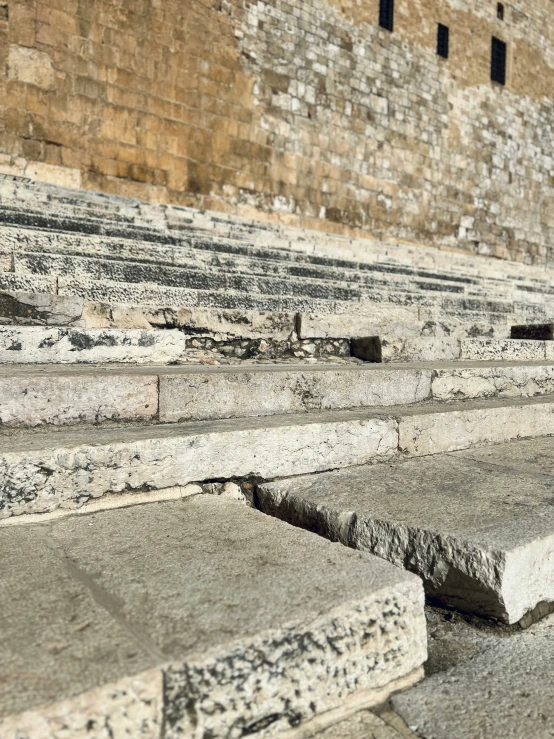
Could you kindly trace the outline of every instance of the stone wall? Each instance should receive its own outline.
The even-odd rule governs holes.
[[[235,0],[0,0],[0,53],[1,59],[0,170],[56,183],[275,219],[311,228],[403,239],[537,263],[548,262],[554,241],[554,49],[553,0],[514,1],[506,5],[504,22],[497,19],[493,0],[397,0],[394,33],[378,28],[378,0],[274,0],[270,3]],[[504,88],[489,80],[490,42],[493,34],[508,42],[508,79]],[[446,61],[435,54],[437,21],[450,26],[450,57]]]

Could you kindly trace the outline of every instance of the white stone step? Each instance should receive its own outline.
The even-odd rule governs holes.
[[[139,420],[167,423],[288,414],[414,404],[427,400],[454,401],[484,399],[535,397],[554,393],[554,364],[479,363],[423,363],[384,365],[380,364],[359,365],[305,364],[207,366],[197,365],[164,366],[12,365],[0,366],[0,425],[7,427],[52,425],[99,424],[106,421]]]
[[[452,404],[431,402],[422,404],[341,411],[332,411],[184,423],[100,428],[83,427],[72,430],[7,430],[1,433],[2,447],[0,455],[0,518],[80,507],[88,501],[108,494],[141,493],[183,487],[192,482],[238,478],[270,479],[367,464],[380,459],[405,455],[422,456],[526,437],[532,438],[554,434],[554,398],[547,396],[530,399],[473,401]]]
[[[373,362],[422,362],[463,360],[467,361],[539,361],[554,359],[554,342],[508,339],[480,339],[440,337],[418,338],[389,335],[376,335],[353,342],[353,355],[363,360]]]
[[[185,352],[185,335],[177,330],[99,329],[49,328],[27,326],[23,327],[0,327],[0,364],[99,363],[105,362],[120,363],[167,363],[177,361],[183,357]]]
[[[106,736],[151,739],[162,736],[209,736],[215,739],[243,735],[274,737],[353,701],[366,708],[386,700],[392,692],[419,680],[427,648],[421,580],[372,556],[347,549],[291,527],[244,506],[202,495],[186,500],[68,518],[43,525],[20,526],[1,532],[0,679],[0,735],[3,739],[51,737]]]
[[[451,607],[512,624],[522,619],[542,602],[554,602],[554,509],[551,503],[553,478],[503,465],[512,450],[517,455],[518,442],[503,446],[498,455],[495,447],[487,448],[486,464],[473,451],[386,463],[266,483],[258,487],[258,503],[263,511],[352,547],[368,551],[416,573],[423,578],[427,595]],[[554,438],[527,443],[527,451],[533,446],[554,465]]]
[[[427,677],[421,685],[393,698],[392,707],[415,736],[436,739],[501,739],[551,739],[554,718],[554,616],[550,616],[523,633],[489,639],[467,659],[462,658],[450,668]],[[457,633],[451,637],[444,637],[445,649],[450,647],[452,655],[461,652]],[[476,633],[469,626],[467,631]]]

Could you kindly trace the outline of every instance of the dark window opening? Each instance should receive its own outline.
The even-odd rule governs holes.
[[[389,31],[393,32],[394,14],[394,0],[380,0],[379,19],[379,25],[383,28]]]
[[[444,58],[448,58],[449,52],[449,28],[445,25],[438,23],[437,40],[437,54]]]
[[[502,3],[498,3],[497,6],[497,18],[500,20],[504,20],[504,6]]]
[[[491,80],[503,85],[506,83],[506,64],[507,48],[506,43],[496,37],[492,37],[491,56]]]

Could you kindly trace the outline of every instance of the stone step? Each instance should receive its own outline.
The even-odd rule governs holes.
[[[403,456],[423,456],[526,437],[533,438],[554,434],[554,400],[551,395],[537,398],[504,400],[468,401],[461,403],[428,402],[420,404],[366,409],[330,411],[181,423],[97,428],[86,426],[70,430],[5,430],[0,435],[3,441],[0,457],[0,517],[78,508],[90,500],[110,494],[153,492],[185,487],[190,483],[238,478],[271,479],[368,464],[381,459]]]
[[[23,327],[3,326],[0,330],[0,364],[97,363],[107,362],[116,363],[170,363],[182,359],[185,353],[185,335],[179,330],[145,330],[54,328],[27,326]]]
[[[399,365],[359,365],[305,364],[206,366],[193,365],[169,366],[40,366],[0,365],[0,425],[6,427],[53,425],[101,424],[107,421],[143,421],[167,423],[288,414],[414,404],[429,400],[452,401],[503,398],[520,398],[554,395],[554,364],[511,364],[498,362],[493,364],[426,363]]]
[[[474,456],[473,450],[318,474],[261,484],[258,488],[258,506],[265,512],[354,548],[368,551],[416,573],[423,579],[428,596],[453,608],[512,624],[524,618],[544,601],[554,603],[554,511],[551,501],[554,478],[536,464],[536,473],[517,467],[518,442],[491,448]],[[533,449],[554,464],[554,438],[527,441],[526,453]],[[514,451],[515,458],[508,467],[504,460]]]
[[[473,338],[428,337],[413,338],[404,336],[400,337],[388,334],[384,336],[374,335],[353,342],[353,355],[365,361],[390,363],[399,362],[424,362],[461,360],[466,361],[548,361],[554,357],[554,343],[550,342],[530,340]]]
[[[163,736],[274,736],[352,701],[371,706],[422,677],[421,666],[427,655],[422,585],[416,577],[365,553],[355,552],[293,528],[242,505],[203,495],[185,500],[67,518],[43,525],[19,526],[2,532],[0,586],[5,596],[0,606],[0,680],[5,687],[0,693],[0,734],[3,738],[99,735],[140,738]],[[26,616],[19,618],[24,603]]]

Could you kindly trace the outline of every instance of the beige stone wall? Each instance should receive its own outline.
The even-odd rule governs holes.
[[[498,21],[493,0],[396,0],[395,32],[391,34],[378,28],[378,0],[282,0],[242,2],[238,0],[0,0],[0,107],[0,170],[63,184],[270,218],[329,231],[364,233],[534,262],[548,261],[554,242],[554,29],[551,0],[506,1],[505,21]],[[490,40],[493,33],[508,42],[508,79],[505,89],[489,81]],[[435,53],[437,21],[450,26],[451,58],[442,61]]]

